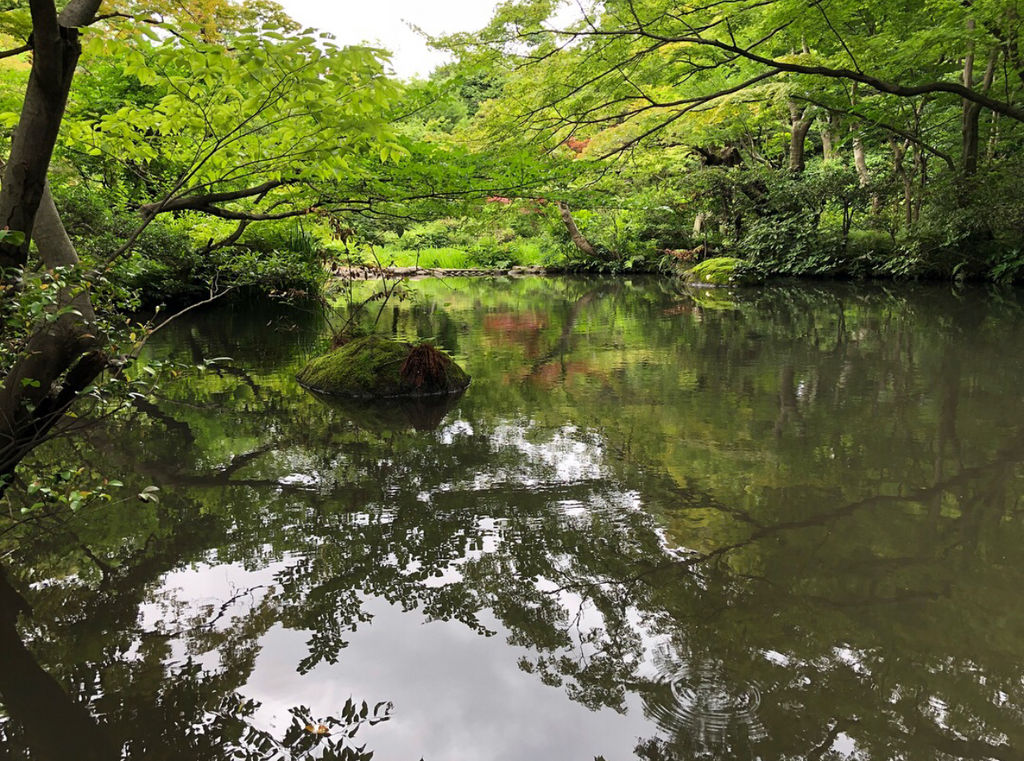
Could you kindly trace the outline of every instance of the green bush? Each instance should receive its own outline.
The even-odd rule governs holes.
[[[194,214],[160,215],[151,222],[135,243],[130,254],[116,261],[109,278],[116,287],[138,292],[144,303],[188,302],[209,293],[211,285],[254,288],[264,291],[318,291],[326,277],[323,262],[326,251],[310,228],[291,219],[251,225],[236,245],[208,250],[209,243],[227,237],[236,224]],[[124,242],[141,222],[138,213],[119,206],[113,199],[84,186],[55,187],[55,196],[66,225],[81,256],[87,261],[101,263]]]

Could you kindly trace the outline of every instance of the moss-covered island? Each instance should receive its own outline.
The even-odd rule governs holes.
[[[306,388],[329,395],[373,399],[400,397],[435,396],[460,393],[470,384],[470,376],[448,356],[429,344],[414,345],[370,334],[354,340],[320,357],[311,360],[297,375],[298,381]]]

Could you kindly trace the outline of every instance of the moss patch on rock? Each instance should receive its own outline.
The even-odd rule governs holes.
[[[358,338],[320,357],[311,360],[296,376],[303,386],[321,393],[340,396],[375,399],[384,398],[443,395],[461,392],[469,385],[470,377],[446,355],[425,343],[416,346],[374,335]]]
[[[694,284],[718,286],[738,285],[748,282],[746,277],[742,276],[740,266],[744,263],[741,259],[730,257],[715,257],[701,262],[692,268],[687,274],[687,281]]]

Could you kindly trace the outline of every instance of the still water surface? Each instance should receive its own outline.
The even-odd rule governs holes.
[[[20,631],[34,657],[90,714],[62,721],[61,742],[84,743],[96,728],[130,759],[305,758],[468,760],[896,759],[1024,758],[1024,395],[1024,299],[1014,292],[954,292],[942,287],[773,287],[750,292],[681,294],[660,279],[431,280],[412,284],[413,298],[385,309],[379,325],[405,339],[433,339],[474,376],[467,394],[444,407],[331,404],[302,391],[292,376],[323,345],[329,330],[318,316],[281,305],[225,307],[182,320],[153,342],[153,356],[188,365],[228,356],[211,370],[168,379],[133,411],[86,430],[83,442],[55,441],[44,456],[79,462],[125,482],[124,498],[9,538],[8,574],[35,610]],[[0,758],[43,758],[49,750],[11,704],[0,717]],[[148,484],[160,487],[158,504],[130,498]],[[45,692],[29,671],[22,684],[28,700]]]

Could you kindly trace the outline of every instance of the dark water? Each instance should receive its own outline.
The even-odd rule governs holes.
[[[1,758],[115,756],[151,759],[291,758],[464,759],[1024,759],[1024,302],[1018,294],[929,287],[776,287],[733,296],[717,291],[685,296],[658,280],[429,281],[414,285],[415,297],[383,311],[380,326],[405,338],[432,338],[462,362],[475,381],[449,409],[328,405],[299,389],[292,375],[326,338],[318,316],[281,306],[235,306],[184,319],[153,344],[154,356],[179,363],[134,408],[47,447],[43,458],[85,468],[80,478],[119,478],[110,500],[88,498],[76,514],[56,511],[13,529],[0,523],[0,551],[12,585],[0,590],[6,611],[23,598],[34,612],[3,632]],[[210,357],[232,357],[201,374],[189,368]],[[133,497],[148,485],[159,486],[159,503]]]

